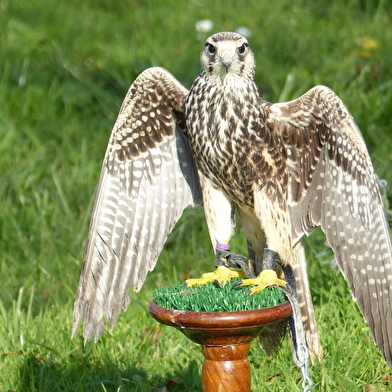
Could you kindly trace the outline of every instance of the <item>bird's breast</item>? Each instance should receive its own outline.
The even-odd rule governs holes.
[[[219,187],[224,189],[236,204],[242,205],[253,206],[254,186],[262,187],[274,173],[273,159],[269,150],[269,141],[260,111],[256,104],[257,98],[235,90],[227,91],[214,86],[209,88],[206,83],[195,83],[186,100],[186,120],[190,143],[196,163],[200,171],[210,180]]]

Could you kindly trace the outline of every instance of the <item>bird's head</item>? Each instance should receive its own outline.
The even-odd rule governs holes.
[[[239,34],[231,32],[221,32],[208,37],[201,53],[201,60],[202,72],[206,77],[217,78],[223,82],[227,76],[234,76],[254,79],[255,64],[254,55],[246,38]]]

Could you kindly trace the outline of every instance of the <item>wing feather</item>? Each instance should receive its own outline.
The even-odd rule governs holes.
[[[387,361],[392,365],[392,249],[389,229],[386,219],[375,173],[361,133],[350,114],[340,99],[329,88],[317,86],[296,100],[269,106],[269,121],[277,136],[286,147],[288,161],[287,165],[288,179],[288,198],[292,220],[294,241],[298,241],[302,235],[310,233],[314,227],[321,226],[334,253],[337,262],[343,274],[348,282],[369,326],[375,341]]]
[[[73,337],[84,317],[84,339],[99,338],[106,328],[105,320],[114,326],[122,309],[126,309],[130,302],[128,290],[130,286],[140,289],[147,275],[154,267],[168,235],[181,215],[184,207],[201,201],[201,192],[197,173],[187,139],[182,129],[183,107],[187,91],[170,73],[160,68],[151,68],[142,73],[129,89],[112,132],[102,169],[91,220],[83,267],[78,288],[74,311]]]

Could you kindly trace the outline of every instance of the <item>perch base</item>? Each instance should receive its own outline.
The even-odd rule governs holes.
[[[291,304],[287,302],[273,307],[247,311],[214,313],[200,312],[190,312],[168,309],[158,306],[152,301],[149,305],[149,313],[160,323],[175,327],[191,340],[201,345],[204,356],[202,371],[202,383],[204,392],[250,392],[251,382],[250,364],[247,357],[250,349],[250,342],[255,338],[269,325],[284,321],[292,313]]]

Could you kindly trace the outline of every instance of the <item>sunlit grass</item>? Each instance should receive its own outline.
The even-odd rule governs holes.
[[[154,288],[180,283],[213,268],[213,254],[201,208],[188,209],[169,239],[155,271],[150,274],[141,292],[131,293],[133,302],[113,331],[108,331],[98,343],[83,345],[81,335],[71,341],[72,308],[82,261],[87,229],[103,156],[112,126],[126,91],[136,76],[147,67],[158,65],[166,68],[189,88],[200,67],[198,58],[203,41],[210,33],[247,27],[251,35],[249,39],[257,61],[256,80],[265,99],[273,101],[294,99],[315,84],[326,84],[341,96],[363,131],[377,174],[391,185],[392,50],[391,3],[386,1],[332,1],[283,0],[274,2],[262,0],[238,1],[111,1],[2,0],[0,4],[0,272],[2,283],[0,299],[0,391],[165,391],[201,391],[200,370],[202,355],[199,348],[173,329],[159,326],[146,312]],[[323,236],[318,231],[306,242],[312,291],[326,359],[310,369],[318,391],[362,391],[368,383],[386,391],[392,388],[387,382],[390,372],[371,340],[368,330],[342,277],[332,266],[332,254],[323,252],[326,247]],[[287,341],[277,358],[270,360],[254,343],[250,355],[254,391],[300,391],[300,375],[293,363]],[[201,20],[210,20],[213,26],[211,32],[197,32],[194,25]],[[232,240],[233,251],[246,253],[243,235]],[[390,202],[392,194],[387,186],[387,196]]]

